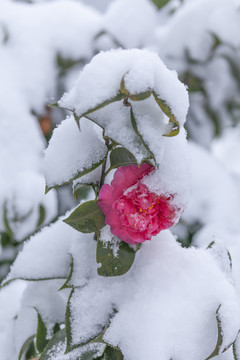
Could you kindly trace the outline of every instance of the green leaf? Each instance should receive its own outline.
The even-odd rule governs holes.
[[[166,103],[166,102],[160,99],[156,93],[156,92],[153,91],[152,93],[154,97],[156,102],[161,109],[169,118],[169,122],[172,126],[172,128],[170,131],[162,135],[165,136],[170,137],[178,135],[178,134],[180,130],[179,124],[175,117],[172,113],[170,108]]]
[[[137,161],[135,157],[125,148],[118,147],[118,148],[113,149],[110,154],[110,170],[117,168],[121,166],[136,165],[137,163]]]
[[[54,103],[48,104],[49,107],[59,107],[58,102],[56,102]]]
[[[96,354],[99,352],[96,350],[91,350],[84,353],[85,354],[80,355],[80,357],[75,360],[92,360],[96,359]]]
[[[130,99],[134,101],[139,101],[144,100],[150,97],[152,93],[151,89],[150,91],[149,89],[148,91],[132,95],[129,96]]]
[[[48,341],[47,338],[47,329],[45,324],[37,310],[38,321],[36,339],[36,347],[39,353],[41,353],[44,349]]]
[[[7,214],[7,203],[5,200],[3,207],[4,205],[3,214],[3,218],[5,229],[6,232],[10,239],[13,239],[13,233],[9,224]]]
[[[104,225],[105,227],[105,219],[104,215],[100,209],[97,204],[97,200],[92,200],[86,202],[82,204],[73,211],[68,218],[63,220],[66,223],[75,229],[81,232],[86,233],[98,232]]]
[[[240,335],[239,332],[233,344],[233,349],[232,347],[233,353],[234,360],[240,360],[239,345]]]
[[[118,249],[117,255],[114,254],[114,250],[112,244],[103,243],[100,236],[97,242],[97,252],[96,256],[97,260],[97,263],[102,265],[98,269],[98,273],[99,275],[108,277],[113,276],[119,276],[125,274],[131,267],[134,261],[135,255],[135,251],[126,243],[120,240],[120,244],[118,238],[114,236],[114,238],[118,244],[119,248]]]
[[[62,329],[58,331],[47,344],[44,349],[39,359],[40,360],[50,360],[52,357],[52,351],[53,351],[55,347],[59,346],[60,344],[65,342],[66,336],[65,329]]]
[[[222,331],[222,327],[221,320],[219,315],[219,311],[221,307],[221,305],[219,305],[216,312],[217,328],[218,332],[217,343],[215,349],[213,351],[205,360],[208,360],[220,354],[220,350],[223,342]]]
[[[78,183],[73,186],[73,196],[78,200],[83,200],[87,199],[87,198],[92,187],[94,191],[95,185],[91,184],[88,184]]]
[[[152,2],[156,5],[158,9],[160,9],[165,6],[165,5],[169,3],[169,0],[152,0]]]
[[[37,225],[37,227],[40,227],[44,222],[46,216],[46,212],[44,207],[41,203],[39,206],[39,217]]]
[[[67,342],[66,349],[66,353],[70,352],[74,347],[72,345],[72,339],[71,322],[71,309],[70,304],[71,306],[71,300],[74,293],[75,289],[73,288],[69,296],[66,309],[65,316],[65,322],[66,330],[65,328],[66,336],[66,344]]]
[[[110,346],[107,346],[107,347],[104,353],[104,360],[122,360],[124,359],[122,354],[120,350],[118,349],[116,349]]]
[[[26,354],[28,351],[32,346],[33,340],[34,342],[35,335],[33,335],[29,337],[24,343],[21,348],[19,353],[18,360],[21,360],[24,354]]]
[[[131,122],[133,129],[138,137],[140,138],[141,142],[147,151],[149,155],[149,159],[153,159],[155,160],[154,154],[151,151],[148,146],[145,142],[142,135],[140,134],[138,130],[136,121],[134,116],[132,106],[131,108],[131,112],[130,110],[131,116]]]

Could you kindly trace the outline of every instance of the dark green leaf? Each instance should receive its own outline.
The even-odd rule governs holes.
[[[77,230],[84,233],[90,233],[99,231],[105,224],[105,219],[104,215],[100,209],[97,204],[97,200],[92,200],[86,202],[82,204],[73,211],[68,218],[63,220],[63,221]]]
[[[33,359],[37,354],[37,352],[35,346],[34,341],[33,339],[26,353],[26,359],[28,359],[35,360]],[[37,360],[38,358],[39,357],[35,358]]]
[[[46,212],[44,206],[40,204],[39,207],[39,217],[37,225],[37,227],[40,227],[43,223],[45,219],[46,215]]]
[[[47,338],[47,330],[46,326],[39,313],[37,311],[38,321],[36,339],[36,347],[40,354],[43,351],[48,341]]]
[[[135,251],[126,243],[121,240],[119,244],[119,239],[116,237],[114,237],[119,247],[116,257],[113,251],[113,247],[105,243],[105,245],[101,240],[99,236],[97,244],[97,253],[96,255],[97,259],[97,263],[102,265],[98,269],[98,274],[102,276],[119,276],[125,274],[131,267],[133,263],[135,256]]]
[[[126,148],[122,148],[118,147],[118,148],[113,149],[111,153],[110,154],[110,164],[111,164],[110,168],[113,169],[117,168],[120,166],[125,166],[138,164],[136,159]]]
[[[67,344],[66,347],[66,351],[67,353],[71,351],[73,349],[72,344],[72,339],[71,322],[71,307],[70,309],[71,304],[71,300],[75,289],[73,288],[69,296],[66,309],[65,316],[65,322],[66,330],[65,328],[66,336],[66,340]]]
[[[166,5],[167,3],[168,5],[169,0],[152,0],[152,2],[156,5],[158,9],[160,9]]]
[[[24,354],[26,354],[31,347],[32,345],[33,340],[34,342],[35,335],[33,335],[29,337],[24,343],[21,348],[19,353],[18,360],[21,360]]]
[[[47,344],[44,349],[39,359],[40,360],[50,360],[52,356],[51,351],[52,350],[61,343],[64,343],[66,338],[66,336],[65,329],[62,329],[58,331]]]
[[[124,359],[122,354],[120,350],[118,349],[116,349],[110,346],[107,346],[107,347],[104,353],[104,360],[122,360]]]
[[[90,191],[91,191],[91,186],[94,190],[94,185],[92,184],[83,184],[79,183],[73,186],[73,195],[76,199],[80,200],[84,200],[87,199],[88,196]]]

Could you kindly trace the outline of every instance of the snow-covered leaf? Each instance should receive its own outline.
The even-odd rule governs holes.
[[[33,340],[34,342],[35,335],[30,336],[27,340],[26,340],[22,346],[22,347],[19,353],[18,360],[22,360],[24,355],[26,355],[29,351],[33,345]],[[32,353],[31,355],[33,355]]]
[[[240,360],[240,334],[238,334],[234,343],[233,344],[233,352],[234,360]]]
[[[222,329],[221,320],[219,315],[219,311],[221,306],[220,304],[216,312],[217,330],[218,334],[216,346],[212,353],[204,360],[208,360],[218,355],[219,355],[223,341]]]
[[[112,236],[111,242],[108,242],[107,239],[104,239],[104,235],[105,231],[100,234],[98,239],[97,246],[97,262],[99,266],[98,269],[98,275],[109,277],[114,276],[119,276],[124,274],[129,271],[134,261],[135,255],[135,251],[126,243],[114,236]]]
[[[45,153],[45,164],[46,186],[47,191],[53,187],[62,185],[70,182],[77,178],[85,175],[92,171],[101,165],[105,158],[107,153],[107,148],[101,138],[101,131],[97,133],[96,126],[91,122],[87,120],[81,122],[81,131],[78,129],[73,116],[63,121],[54,131],[48,147]]]
[[[54,349],[58,348],[59,346],[63,347],[65,346],[66,336],[65,328],[62,329],[55,333],[51,340],[48,342],[43,351],[39,359],[40,360],[50,360],[52,356],[52,353],[54,353]]]
[[[147,151],[148,153],[148,155],[147,160],[148,158],[151,159],[155,159],[154,154],[150,151],[149,147],[144,140],[142,135],[139,132],[135,118],[132,108],[131,109],[131,122],[133,129],[137,135],[140,139],[143,145]]]

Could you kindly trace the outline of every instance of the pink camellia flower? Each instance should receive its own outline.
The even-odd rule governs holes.
[[[112,233],[124,241],[131,244],[135,244],[150,240],[152,236],[157,235],[160,231],[168,228],[175,224],[179,214],[179,209],[173,206],[171,202],[173,195],[165,196],[160,196],[148,190],[147,186],[142,183],[141,179],[146,175],[153,171],[154,167],[145,163],[139,167],[136,165],[132,165],[124,167],[119,167],[115,173],[111,185],[104,184],[100,191],[98,204],[105,216],[105,223],[109,225]]]

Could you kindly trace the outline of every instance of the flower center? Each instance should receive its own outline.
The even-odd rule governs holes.
[[[143,232],[150,229],[152,227],[154,219],[158,213],[158,205],[160,202],[154,198],[152,194],[147,191],[145,185],[139,183],[128,191],[117,200],[113,205],[113,206],[117,211],[121,219],[122,225],[129,228],[133,231],[138,232]]]

